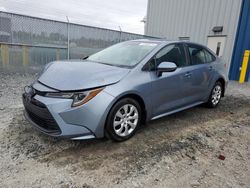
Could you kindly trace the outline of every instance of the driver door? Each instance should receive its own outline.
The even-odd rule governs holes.
[[[153,64],[153,71],[151,72],[152,84],[152,95],[153,117],[161,116],[160,115],[174,110],[181,107],[185,104],[184,97],[185,99],[185,92],[183,92],[184,85],[183,78],[186,72],[187,60],[186,55],[183,44],[179,43],[175,44],[171,44],[165,47],[156,54],[151,63]],[[163,62],[172,62],[177,65],[177,69],[172,72],[163,72],[161,76],[158,76],[156,73],[158,65]]]

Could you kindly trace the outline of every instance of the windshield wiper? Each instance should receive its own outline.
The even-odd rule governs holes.
[[[127,65],[115,64],[111,64],[97,61],[89,60],[87,58],[87,60],[92,62],[106,65],[118,67],[125,68],[129,68],[131,67]]]
[[[119,65],[113,65],[115,66],[123,68],[130,68],[132,66],[125,65],[121,65],[117,64]]]
[[[82,60],[86,60],[89,56],[84,56],[80,59]]]
[[[99,63],[111,66],[119,67],[124,68],[129,68],[130,66],[118,64],[112,64],[99,62]]]

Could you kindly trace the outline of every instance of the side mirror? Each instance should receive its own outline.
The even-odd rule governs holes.
[[[177,65],[175,63],[169,62],[163,62],[159,64],[157,68],[157,75],[160,76],[161,76],[163,72],[172,72],[176,70],[177,69]]]

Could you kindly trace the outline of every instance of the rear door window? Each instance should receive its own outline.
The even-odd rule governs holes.
[[[207,63],[210,63],[216,60],[216,59],[211,53],[204,49],[206,59]]]
[[[191,65],[194,65],[203,64],[207,63],[206,58],[205,52],[203,48],[197,45],[188,45],[188,49],[190,56],[191,61]]]

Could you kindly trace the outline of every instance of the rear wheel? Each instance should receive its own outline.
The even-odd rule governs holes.
[[[213,108],[217,106],[218,106],[219,103],[221,99],[223,90],[222,85],[220,82],[216,82],[211,92],[208,102],[207,101],[207,106]]]
[[[141,123],[141,108],[139,104],[136,100],[129,98],[124,98],[117,102],[112,108],[108,116],[106,124],[106,133],[107,131],[109,137],[114,140],[117,141],[124,141],[132,137],[135,133]]]

